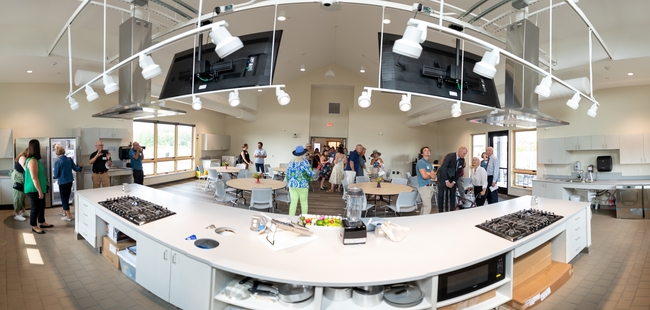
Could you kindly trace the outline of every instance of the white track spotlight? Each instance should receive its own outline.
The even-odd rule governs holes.
[[[277,20],[280,21],[285,21],[286,19],[286,15],[285,11],[280,11],[277,17]]]
[[[279,104],[283,106],[288,104],[291,100],[289,95],[283,90],[282,91],[279,87],[277,88],[276,89],[276,93],[277,99]]]
[[[366,71],[365,70],[365,66],[361,66],[360,71],[360,73],[365,73]]]
[[[336,77],[335,76],[335,74],[331,68],[331,64],[330,67],[328,71],[326,72],[325,77],[330,78]]]
[[[456,118],[462,115],[462,113],[460,101],[455,102],[457,103],[452,104],[451,111],[451,113],[452,117]]]
[[[411,94],[404,94],[401,96],[401,100],[399,103],[399,109],[404,112],[409,111],[411,108]]]
[[[500,54],[499,49],[495,49],[492,51],[486,51],[481,61],[475,64],[473,71],[475,73],[486,78],[491,79],[495,76],[496,72],[497,71],[495,67],[499,62],[500,58]]]
[[[566,105],[572,109],[575,110],[577,110],[579,106],[579,103],[581,99],[580,94],[576,93],[577,94],[574,94],[572,98],[567,101]]]
[[[237,37],[233,37],[226,28],[229,24],[225,21],[220,21],[212,25],[212,30],[209,35],[213,42],[216,46],[215,51],[220,58],[224,58],[230,55],[244,46],[241,40]]]
[[[596,101],[587,112],[588,116],[592,117],[596,117],[597,113],[597,110],[599,105]]]
[[[201,110],[202,106],[202,103],[199,97],[196,97],[194,94],[192,97],[192,103],[191,105],[194,110]]]
[[[159,65],[155,64],[155,63],[150,55],[148,55],[140,54],[139,59],[139,64],[142,69],[142,74],[144,78],[144,79],[148,80],[162,73],[162,71]]]
[[[547,98],[550,96],[551,92],[550,88],[552,84],[552,79],[550,75],[544,77],[540,83],[535,89],[534,92],[539,95],[545,98]]]
[[[390,15],[387,13],[384,14],[383,24],[390,24],[391,20],[390,19]]]
[[[91,102],[97,99],[99,96],[93,89],[90,85],[87,85],[85,88],[86,98],[88,102]]]
[[[78,103],[73,97],[69,97],[68,102],[69,100],[70,108],[73,110],[77,110],[79,108],[79,104]]]
[[[358,101],[358,105],[362,108],[368,108],[371,104],[371,91],[369,90],[367,91],[363,91],[361,95],[359,96]]]
[[[110,94],[118,90],[119,90],[119,86],[114,82],[113,78],[109,75],[105,75],[103,76],[104,90],[106,94]]]
[[[420,44],[426,40],[427,32],[427,28],[425,24],[418,21],[414,19],[410,19],[405,30],[403,37],[399,39],[394,43],[392,51],[397,54],[406,56],[412,58],[418,59],[422,52],[422,48]]]
[[[301,64],[300,71],[303,72],[306,70],[304,63],[302,66]]]
[[[238,90],[235,90],[229,93],[228,104],[229,102],[230,106],[235,107],[239,105],[241,101],[240,100],[238,93]]]

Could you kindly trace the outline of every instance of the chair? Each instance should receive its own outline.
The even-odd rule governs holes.
[[[291,202],[291,198],[288,189],[288,187],[283,188],[285,189],[280,189],[275,191],[275,200],[274,198],[276,209],[278,209],[278,202],[282,202],[287,204],[288,206]]]
[[[246,178],[247,176],[247,172],[249,171],[245,170],[240,170],[237,175],[237,178]]]
[[[309,186],[310,190],[315,192],[315,188],[317,188],[319,183],[318,180],[319,180],[320,172],[320,171],[321,170],[313,168],[315,169],[312,169],[312,179],[310,183],[309,181]],[[316,182],[317,186],[315,187],[314,188],[313,183]],[[315,178],[313,177],[316,176]]]
[[[266,188],[260,188],[254,187],[252,189],[250,201],[249,208],[262,209],[268,209],[272,211],[274,210],[273,203],[273,196],[272,198],[273,192],[270,187]]]
[[[392,180],[392,176],[391,175],[392,169],[386,169],[386,175],[384,177],[385,180],[390,181]]]
[[[214,201],[217,202],[225,203],[226,202],[230,202],[234,207],[236,204],[237,199],[239,198],[235,196],[226,191],[224,183],[221,181],[217,181],[216,184],[216,190],[214,196]]]
[[[205,184],[204,191],[207,191],[211,184],[218,181],[218,177],[219,175],[216,169],[208,169],[208,176]]]
[[[361,189],[363,197],[362,212],[365,212],[363,217],[367,217],[367,213],[371,208],[375,208],[375,206],[375,204],[369,204],[367,201],[367,197],[365,193],[366,192],[362,190],[364,189]],[[375,213],[376,213],[376,209],[375,209]]]
[[[370,178],[367,176],[357,176],[356,179],[356,183],[369,182],[370,182]]]
[[[401,178],[393,178],[391,181],[391,183],[396,184],[407,185],[408,181],[407,179]]]
[[[413,176],[407,179],[409,180],[408,185],[412,187],[413,187],[416,191],[419,186],[418,185],[418,181],[417,176]]]
[[[288,167],[289,164],[287,163],[281,163],[280,162],[279,167]]]
[[[412,176],[410,172],[406,172],[407,178],[413,177]]]
[[[269,164],[264,164],[264,174],[265,178],[269,178],[270,176],[271,165]]]
[[[240,164],[236,164],[236,166],[234,167],[242,169],[246,169],[246,164],[242,164],[244,163]]]
[[[394,204],[391,204],[387,207],[394,211],[397,216],[401,216],[401,212],[409,212],[417,210],[417,198],[419,195],[417,191],[410,192],[400,192]]]
[[[343,193],[342,198],[346,203],[347,201],[347,190],[349,185],[346,178],[343,178],[341,185],[342,183]]]
[[[222,183],[223,182],[225,189],[226,192],[236,192],[237,190],[237,189],[229,187],[228,188],[227,182],[232,179],[229,173],[220,173],[221,179]]]
[[[208,175],[206,174],[204,169],[202,165],[199,165],[196,172],[198,180],[197,181],[196,187],[198,188],[200,186],[201,180],[205,180],[207,183],[207,179]]]

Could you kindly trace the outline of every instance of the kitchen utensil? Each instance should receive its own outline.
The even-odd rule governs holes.
[[[329,299],[333,301],[341,301],[346,300],[352,298],[352,288],[347,287],[343,288],[337,287],[325,287],[324,290],[324,296]]]
[[[279,299],[279,303],[284,306],[291,309],[297,309],[302,308],[312,303],[313,299],[314,299],[313,296],[305,300],[297,302],[288,302],[284,301],[281,299]]]
[[[389,304],[396,307],[412,307],[417,305],[421,303],[424,297],[423,293],[417,286],[411,285],[400,285],[387,288],[384,292],[384,300]]]
[[[273,297],[277,300],[278,294],[278,289],[274,286],[272,284],[259,281],[255,280],[252,287],[247,289],[249,290],[248,291],[256,295],[260,296]]]
[[[360,287],[354,287],[352,295],[352,301],[357,305],[363,307],[373,307],[379,305],[383,299],[384,286],[362,286]]]
[[[314,295],[314,287],[312,286],[301,285],[291,284],[284,284],[279,288],[278,293],[280,300],[285,302],[292,303],[303,301],[310,298]]]

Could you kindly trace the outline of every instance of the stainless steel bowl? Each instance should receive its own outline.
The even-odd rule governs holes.
[[[280,287],[278,291],[279,299],[284,302],[293,303],[300,302],[306,300],[310,298],[314,295],[314,287],[312,286],[301,285],[291,284],[285,284]]]
[[[383,298],[384,286],[363,286],[361,287],[356,287],[353,289],[352,300],[356,305],[363,307],[373,307],[378,305],[382,302]]]
[[[348,288],[332,287],[325,287],[324,290],[324,296],[329,299],[333,301],[341,301],[346,300],[352,298],[352,288],[346,287]]]

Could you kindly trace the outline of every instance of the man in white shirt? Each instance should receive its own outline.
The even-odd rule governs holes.
[[[483,206],[485,202],[486,198],[486,192],[488,185],[487,174],[484,168],[480,166],[480,160],[478,157],[474,157],[472,161],[472,173],[471,180],[475,197],[477,197],[475,201],[477,206]]]
[[[495,154],[494,156],[494,151],[493,147],[489,147],[485,150],[488,157],[487,168],[486,167],[488,186],[494,188],[499,180],[500,174],[499,164],[499,160]],[[492,192],[489,188],[487,192],[487,200],[488,204],[497,203],[498,201],[498,188]]]
[[[256,149],[254,153],[255,163],[256,172],[264,174],[262,173],[266,172],[264,170],[264,160],[267,156],[267,155],[266,151],[261,147],[263,147],[263,143],[262,142],[258,142],[258,149]]]

